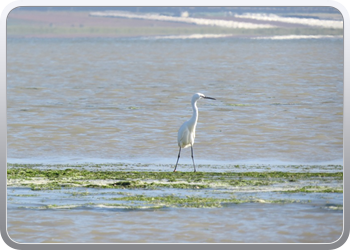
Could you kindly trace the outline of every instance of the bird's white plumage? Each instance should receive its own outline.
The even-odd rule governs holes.
[[[194,168],[194,172],[196,172],[193,155],[193,146],[195,138],[195,134],[198,117],[198,109],[196,104],[198,100],[202,98],[211,99],[215,100],[215,98],[207,97],[200,93],[195,93],[192,97],[191,103],[193,112],[191,119],[190,119],[181,125],[180,129],[178,131],[178,140],[179,152],[177,161],[175,167],[174,172],[176,172],[177,165],[180,157],[181,148],[184,148],[191,147],[191,155],[193,163]]]
[[[183,123],[178,132],[178,146],[182,148],[186,148],[189,147],[194,144],[195,134],[195,126],[191,131],[191,129],[188,125],[189,121]]]
[[[193,115],[192,115],[191,119],[182,124],[178,132],[178,146],[182,148],[186,148],[190,146],[193,146],[195,137],[195,133],[198,117],[198,109],[196,103],[200,98],[204,97],[204,95],[200,93],[197,93],[193,95],[191,102],[192,107],[193,111]]]

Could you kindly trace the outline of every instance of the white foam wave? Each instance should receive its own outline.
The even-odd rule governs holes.
[[[108,17],[120,17],[127,18],[142,19],[162,21],[166,21],[179,22],[195,24],[200,25],[212,26],[216,26],[228,28],[256,29],[261,28],[274,28],[275,26],[267,24],[258,24],[236,21],[213,19],[196,18],[186,17],[182,17],[166,16],[155,14],[144,14],[146,15],[128,13],[122,12],[91,12],[90,14],[91,16]]]
[[[213,38],[217,38],[230,37],[233,35],[225,34],[193,34],[189,35],[177,35],[163,36],[159,36],[149,37],[146,39],[196,39]]]
[[[289,23],[298,24],[328,28],[342,29],[343,27],[343,21],[331,20],[323,20],[311,18],[303,18],[287,17],[283,17],[273,14],[258,14],[246,13],[248,14],[239,15],[235,15],[236,18],[242,18],[266,21],[273,21]]]
[[[286,35],[282,36],[278,36],[262,37],[256,37],[252,39],[257,39],[274,40],[286,40],[303,39],[320,39],[329,38],[336,39],[343,38],[343,36],[339,36],[323,35]]]

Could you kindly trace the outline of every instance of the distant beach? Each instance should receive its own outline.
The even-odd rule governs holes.
[[[242,18],[222,16],[200,16],[195,18],[198,19],[211,21],[215,20],[227,22],[238,22],[243,24],[264,25],[273,25],[276,27],[270,29],[252,28],[238,28],[234,29],[230,28],[199,25],[192,23],[156,20],[147,20],[139,18],[115,17],[91,15],[95,12],[59,11],[40,11],[14,10],[9,14],[8,19],[7,33],[8,37],[36,37],[47,38],[110,37],[132,37],[149,36],[172,35],[201,34],[228,34],[234,37],[282,35],[342,35],[342,30],[332,28],[312,27],[298,23],[283,22],[279,20],[276,21],[260,20],[243,16]],[[339,18],[337,14],[326,16],[329,18]]]

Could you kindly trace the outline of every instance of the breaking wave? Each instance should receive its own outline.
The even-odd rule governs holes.
[[[343,21],[329,20],[324,20],[309,18],[303,18],[287,17],[283,17],[273,14],[256,14],[246,13],[248,14],[239,15],[235,15],[236,18],[242,18],[259,20],[266,21],[272,21],[289,23],[307,25],[312,26],[316,26],[325,28],[329,28],[342,29],[343,27]]]
[[[323,35],[282,35],[284,36],[279,36],[261,37],[256,37],[251,39],[257,39],[274,40],[286,40],[303,39],[326,39],[324,38],[339,39],[344,37],[342,36],[341,36]]]
[[[145,39],[195,39],[212,38],[219,38],[230,37],[233,35],[227,34],[192,34],[190,35],[178,35],[160,36],[148,37]]]
[[[162,21],[168,21],[188,23],[200,25],[215,26],[223,27],[228,28],[239,28],[248,29],[269,28],[275,28],[275,26],[267,24],[256,24],[244,22],[224,20],[212,19],[197,18],[185,17],[181,17],[167,16],[155,14],[148,14],[142,15],[129,13],[119,12],[91,12],[90,14],[91,16],[108,17],[118,17],[129,18],[142,19]]]

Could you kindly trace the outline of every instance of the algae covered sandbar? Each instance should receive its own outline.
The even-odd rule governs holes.
[[[342,166],[333,166],[334,172],[318,171],[305,171],[297,172],[275,171],[268,171],[269,168],[258,171],[240,171],[240,167],[236,166],[234,171],[218,172],[179,172],[175,173],[164,171],[134,171],[120,170],[123,164],[111,165],[105,170],[101,165],[80,165],[76,166],[56,165],[51,168],[33,164],[10,164],[7,171],[8,187],[17,188],[24,188],[28,191],[27,196],[33,192],[53,190],[60,190],[64,192],[71,190],[94,190],[94,196],[91,201],[80,205],[96,206],[100,205],[114,207],[135,208],[190,207],[218,207],[249,202],[270,203],[313,202],[311,198],[305,199],[305,194],[343,194],[343,172],[338,171]],[[65,203],[62,199],[60,204],[45,204],[44,208],[67,208]],[[75,191],[77,197],[90,192]],[[103,190],[109,190],[108,198],[103,196]],[[117,195],[113,196],[111,190],[118,190]],[[342,208],[342,204],[335,204],[336,208]],[[117,205],[112,201],[118,201]]]
[[[173,173],[171,164],[113,163],[115,164],[8,164],[7,175],[7,187],[8,231],[11,238],[23,242],[130,242],[168,243],[177,242],[327,242],[334,242],[342,233],[343,199],[343,167],[339,165],[294,165],[286,166],[264,165],[198,165],[199,172],[193,173],[192,165],[180,165],[182,171]],[[23,230],[30,232],[23,236]]]

